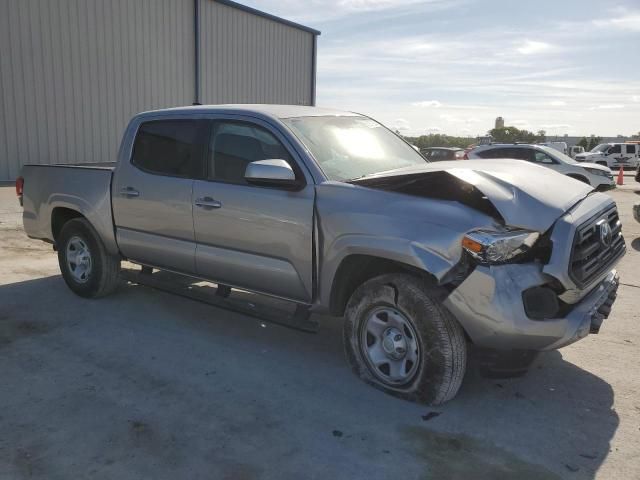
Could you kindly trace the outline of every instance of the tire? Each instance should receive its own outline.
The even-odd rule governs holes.
[[[117,288],[120,268],[120,258],[109,254],[96,231],[85,218],[76,218],[64,223],[56,242],[59,264],[62,275],[69,288],[79,296],[87,298],[96,298],[105,296],[113,292]],[[71,257],[76,252],[76,256],[82,256],[76,264]]]
[[[429,285],[426,281],[407,274],[385,274],[369,280],[356,289],[347,304],[343,334],[346,356],[355,374],[367,383],[390,394],[410,401],[435,405],[441,404],[453,398],[460,388],[466,368],[467,347],[464,333],[460,325],[446,309],[439,299],[442,295],[441,290]],[[385,354],[389,360],[389,367],[384,366]],[[376,359],[381,362],[377,368],[374,364]],[[397,336],[400,330],[402,339]],[[410,357],[413,351],[414,362]]]

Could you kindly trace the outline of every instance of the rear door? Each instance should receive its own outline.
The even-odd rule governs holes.
[[[283,135],[267,123],[252,119],[239,119],[220,119],[213,122],[208,147],[208,175],[206,180],[195,180],[193,194],[196,247],[196,268],[199,275],[221,283],[307,303],[312,300],[313,254],[313,214],[315,189],[309,178],[305,177],[300,160]],[[244,178],[245,169],[250,162],[265,159],[283,159],[291,165],[298,178],[304,179],[304,187],[295,191],[274,187],[261,187],[248,184]]]
[[[635,144],[624,144],[624,150],[625,156],[629,157],[627,165],[634,167],[636,167],[638,163],[638,149],[639,145]]]
[[[192,210],[192,194],[194,178],[202,178],[204,174],[204,145],[209,123],[207,120],[182,119],[160,119],[141,123],[136,134],[131,157],[128,162],[121,160],[112,187],[112,201],[117,240],[120,250],[127,258],[142,263],[187,273],[195,273],[195,239]]]

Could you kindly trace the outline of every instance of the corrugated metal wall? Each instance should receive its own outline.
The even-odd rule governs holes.
[[[137,112],[151,109],[192,104],[195,95],[194,0],[0,0],[0,180],[16,179],[23,164],[30,163],[70,163],[115,161],[121,135],[130,117]],[[268,103],[311,104],[313,100],[313,33],[210,0],[199,0],[201,15],[201,103]]]
[[[201,22],[201,68],[202,76],[201,103],[265,103],[311,105],[313,101],[313,62],[314,34],[309,32],[266,18],[210,0],[200,0]]]
[[[121,134],[133,113],[154,108],[190,104],[194,97],[193,1],[186,0],[1,0],[0,5],[0,179],[14,179],[24,163],[67,163],[111,161],[115,159]]]

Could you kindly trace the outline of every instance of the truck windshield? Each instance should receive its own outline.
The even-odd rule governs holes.
[[[608,150],[608,148],[611,146],[608,144],[599,144],[591,150],[591,152],[598,153],[603,153]]]
[[[420,154],[391,131],[375,121],[363,116],[312,116],[283,119],[285,123],[311,152],[321,168],[330,180],[339,181],[351,180],[380,172],[406,167],[423,165],[427,162]]]

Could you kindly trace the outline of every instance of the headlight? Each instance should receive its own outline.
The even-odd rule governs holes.
[[[609,177],[607,176],[613,175],[609,172],[607,172],[603,170],[593,168],[583,167],[586,171],[592,174],[600,176]]]
[[[482,263],[493,264],[506,262],[528,251],[535,243],[539,237],[539,233],[520,229],[511,229],[503,231],[497,231],[480,229],[469,232],[463,237],[462,246],[471,256]]]

